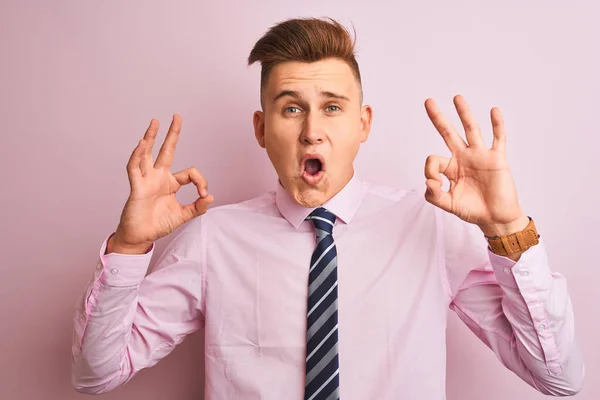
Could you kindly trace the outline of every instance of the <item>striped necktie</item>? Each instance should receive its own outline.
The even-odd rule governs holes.
[[[339,400],[338,326],[337,297],[337,254],[332,232],[336,216],[324,208],[320,207],[315,210],[306,218],[312,221],[316,230],[317,244],[312,256],[309,275],[307,326],[306,369],[305,400]]]

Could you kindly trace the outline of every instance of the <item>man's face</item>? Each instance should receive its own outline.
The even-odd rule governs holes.
[[[328,59],[312,63],[287,62],[276,65],[271,72],[263,92],[263,110],[254,113],[255,135],[261,147],[265,148],[284,188],[300,204],[306,207],[316,207],[327,201],[344,187],[354,174],[353,163],[361,143],[367,139],[370,130],[372,111],[370,106],[361,106],[361,89],[350,68],[345,62],[337,59]]]

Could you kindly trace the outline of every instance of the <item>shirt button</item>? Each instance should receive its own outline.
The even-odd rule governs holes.
[[[118,274],[119,270],[117,268],[113,268],[110,270],[111,274],[115,275]]]
[[[99,261],[96,267],[99,271],[102,267],[102,263],[100,262]]]
[[[508,275],[510,275],[511,271],[510,268],[506,267],[503,270],[504,273]]]
[[[542,323],[543,324],[539,324],[538,327],[539,330],[543,330],[547,329],[547,325]]]
[[[529,276],[529,272],[526,270],[521,270],[520,273],[521,276],[525,277]]]

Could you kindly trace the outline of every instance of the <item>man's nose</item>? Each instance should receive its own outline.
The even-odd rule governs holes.
[[[322,143],[326,140],[326,136],[323,121],[321,120],[321,116],[316,113],[309,113],[304,120],[304,124],[302,133],[301,138],[302,143],[308,145],[313,145]]]

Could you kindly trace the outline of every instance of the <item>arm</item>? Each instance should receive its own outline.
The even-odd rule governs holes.
[[[100,258],[92,279],[77,306],[74,318],[74,330],[72,348],[72,383],[76,390],[90,394],[105,393],[127,382],[140,370],[154,365],[168,354],[189,334],[199,329],[203,324],[202,301],[202,252],[200,223],[200,218],[184,228],[169,244],[158,260],[152,272],[145,277],[154,249],[153,245],[148,253],[137,255],[112,253],[105,254],[108,238],[100,249]]]
[[[575,395],[581,389],[584,372],[583,360],[574,340],[574,316],[564,276],[551,272],[542,237],[540,243],[523,252],[517,262],[490,252],[482,233],[478,228],[436,208],[438,216],[438,233],[445,249],[442,267],[447,274],[451,292],[450,307],[478,338],[495,353],[502,364],[530,385],[542,393],[557,396]]]

